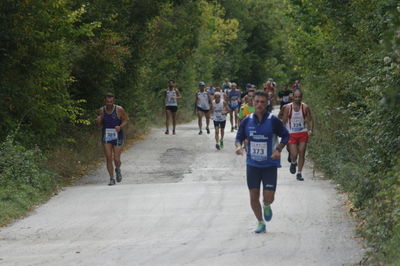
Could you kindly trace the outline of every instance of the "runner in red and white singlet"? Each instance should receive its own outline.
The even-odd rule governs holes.
[[[295,175],[296,171],[296,166],[298,166],[298,170],[296,176],[297,180],[302,181],[304,180],[301,172],[304,165],[306,148],[309,136],[311,136],[314,125],[310,109],[308,105],[302,102],[302,94],[301,90],[295,90],[293,97],[293,102],[289,104],[285,105],[283,115],[282,121],[286,126],[290,134],[290,136],[288,144],[290,152],[291,160],[290,172]]]

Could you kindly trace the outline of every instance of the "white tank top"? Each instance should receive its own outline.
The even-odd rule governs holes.
[[[210,110],[210,106],[209,102],[208,93],[206,91],[202,92],[198,91],[200,92],[197,92],[197,96],[198,100],[197,103],[197,107],[198,107],[204,110]]]
[[[166,102],[166,106],[177,106],[177,99],[173,98],[177,96],[176,90],[175,89],[171,90],[167,89],[166,94],[167,101]]]
[[[298,112],[297,110],[297,112],[294,110],[293,103],[289,103],[289,117],[288,122],[286,126],[289,132],[289,133],[293,133],[304,132],[308,130],[305,126],[305,112],[303,103],[302,102]]]
[[[215,100],[212,102],[213,106],[213,118],[211,118],[215,121],[225,121],[226,119],[226,114],[223,114],[224,108],[224,101],[221,99],[219,103],[216,103]]]

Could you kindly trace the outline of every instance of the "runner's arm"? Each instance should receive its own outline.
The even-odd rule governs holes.
[[[314,130],[314,120],[312,116],[311,111],[308,105],[306,107],[306,122],[309,134],[310,136]]]
[[[288,131],[280,119],[275,116],[272,117],[273,132],[280,137],[281,137],[281,141],[275,148],[271,157],[273,159],[279,159],[280,157],[280,155],[284,147],[285,147],[289,140],[289,133]]]
[[[283,109],[284,107],[282,119],[282,122],[285,126],[288,123],[289,117],[290,104],[288,104],[283,107]]]
[[[239,128],[236,135],[235,144],[236,150],[235,148],[235,153],[238,155],[243,155],[243,151],[242,144],[246,137],[245,130],[246,125],[248,120],[248,117],[244,118],[240,124],[239,123]]]
[[[120,126],[117,126],[116,127],[117,131],[119,132],[122,128],[128,125],[129,118],[124,109],[125,108],[119,107],[118,107],[117,111],[119,114],[120,119],[121,117],[122,122]],[[118,130],[117,127],[118,127],[120,128]]]
[[[182,97],[182,96],[179,90],[178,89],[174,89],[176,90],[176,99],[181,99]]]
[[[96,119],[96,123],[98,127],[102,127],[103,125],[103,119],[104,117],[103,108],[100,108],[98,114],[97,118]]]

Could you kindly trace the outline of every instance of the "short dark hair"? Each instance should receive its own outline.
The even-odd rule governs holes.
[[[167,82],[171,82],[175,83],[175,80],[171,79]]]
[[[111,98],[115,98],[114,94],[110,93],[106,93],[104,96],[104,99]]]
[[[265,91],[259,90],[257,90],[254,95],[254,97],[259,96],[265,97],[268,101],[268,95]]]

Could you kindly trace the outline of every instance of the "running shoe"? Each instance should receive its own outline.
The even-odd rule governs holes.
[[[215,149],[220,150],[220,146],[217,142],[216,147],[217,148]]]
[[[172,133],[174,136],[176,133],[174,129]]]
[[[273,215],[272,210],[269,204],[267,207],[265,204],[263,208],[264,213],[264,217],[265,221],[269,222],[270,221],[271,221]]]
[[[238,128],[236,124],[234,128],[236,131]]]
[[[265,233],[266,231],[266,226],[264,222],[259,222],[257,228],[253,231],[256,233]]]
[[[234,127],[232,127],[231,130],[231,132],[234,132]]]
[[[291,174],[295,174],[296,172],[297,163],[291,163],[290,168],[290,172]]]
[[[222,140],[220,142],[220,148],[222,149],[224,146],[224,144]]]
[[[169,134],[169,130],[166,130],[165,133],[166,134],[168,135]]]
[[[202,131],[200,130],[198,134],[201,135],[202,135]]]
[[[122,177],[121,170],[119,168],[115,168],[116,176],[116,180],[117,182],[121,182],[122,181]]]
[[[207,134],[210,134],[210,132],[209,128],[206,128]]]
[[[107,185],[112,186],[116,184],[116,182],[114,178],[111,178],[109,184]]]
[[[301,173],[297,173],[296,178],[298,181],[304,181],[304,178],[303,178]]]

